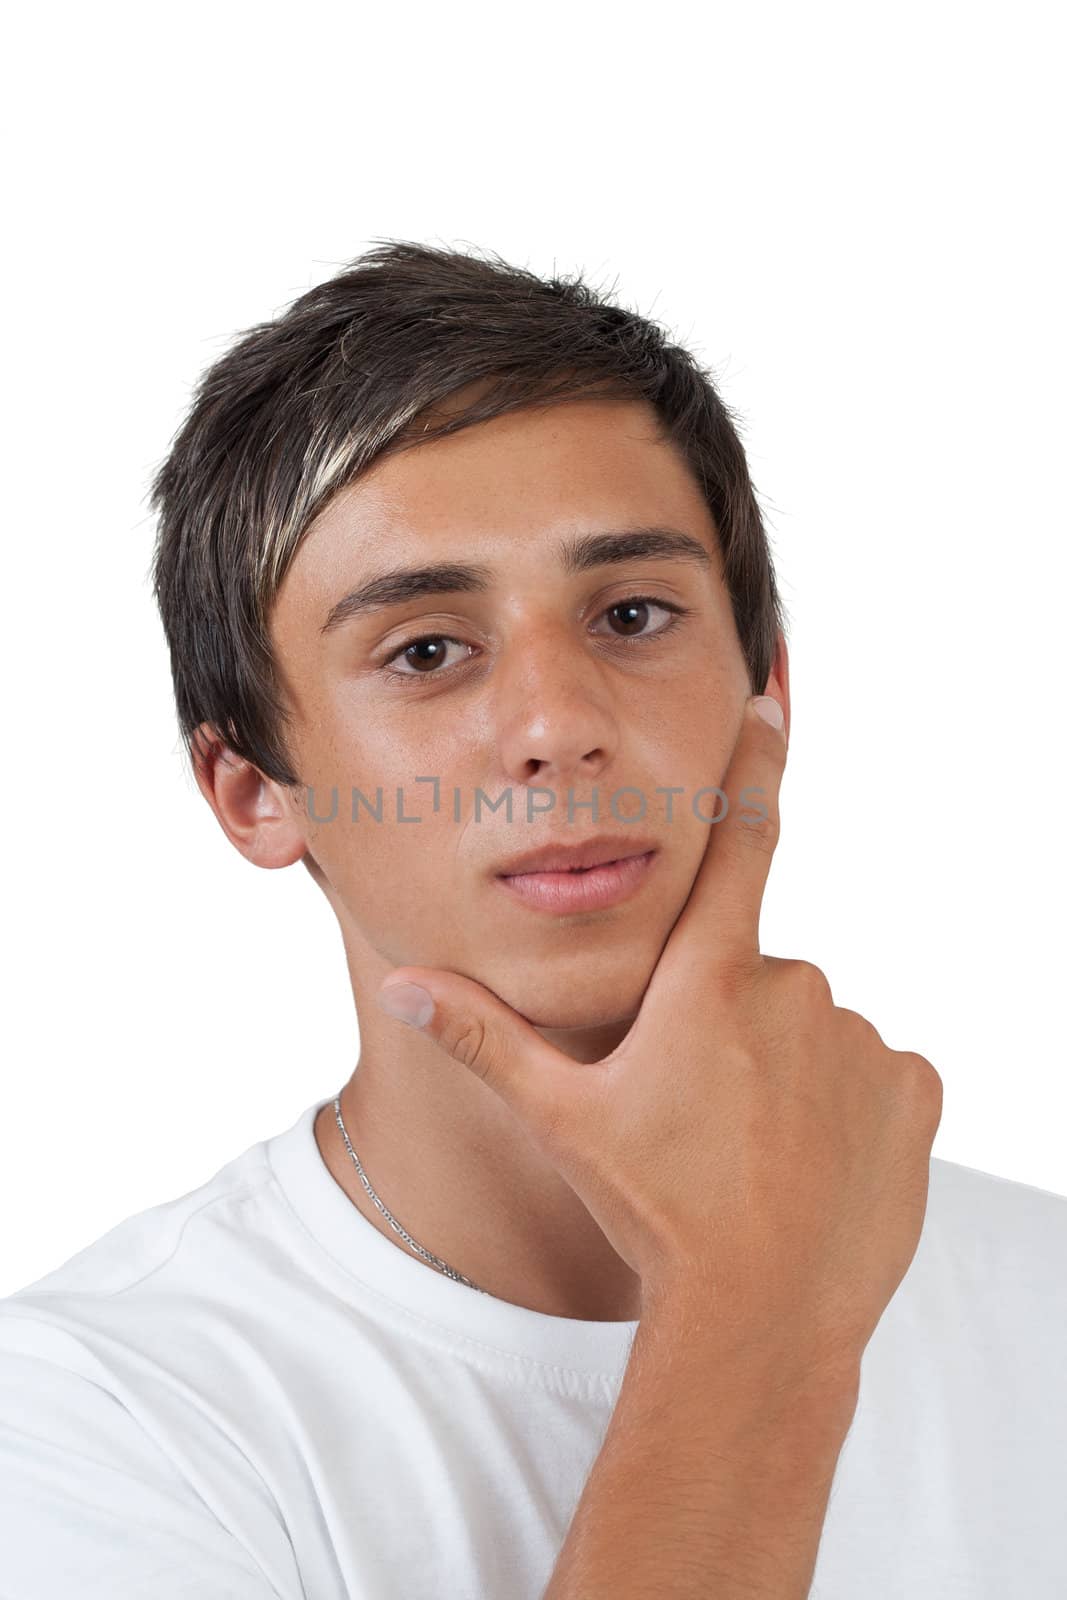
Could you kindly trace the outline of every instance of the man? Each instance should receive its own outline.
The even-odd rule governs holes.
[[[268,869],[302,861],[338,917],[359,1025],[359,1064],[342,1088],[187,1194],[130,1219],[0,1306],[0,1459],[4,1584],[13,1596],[314,1596],[607,1596],[1062,1596],[1067,1590],[1067,1394],[1060,1349],[1067,1305],[1067,1199],[931,1158],[941,1083],[922,1056],[888,1050],[866,1020],[836,1006],[818,969],[758,951],[758,907],[773,848],[789,724],[788,653],[768,546],[736,429],[707,375],[654,326],[570,283],[456,252],[386,243],[241,338],[207,373],[156,480],[156,590],[171,652],[178,714],[200,788],[234,847]],[[418,985],[405,1021],[385,1008],[398,978]]]

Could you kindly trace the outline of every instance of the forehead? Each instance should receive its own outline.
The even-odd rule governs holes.
[[[596,398],[521,409],[379,458],[367,472],[338,492],[309,527],[277,597],[279,612],[295,606],[322,611],[349,583],[387,567],[432,559],[477,559],[505,569],[533,568],[565,539],[615,526],[664,523],[685,527],[716,553],[715,528],[701,489],[678,447],[661,436],[659,417],[645,401]]]

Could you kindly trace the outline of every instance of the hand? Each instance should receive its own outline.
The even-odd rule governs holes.
[[[597,1063],[577,1063],[549,1044],[527,1021],[483,986],[452,972],[411,966],[390,972],[389,982],[415,982],[432,996],[435,1010],[421,1030],[503,1099],[583,1202],[615,1250],[642,1279],[643,1302],[693,1294],[725,1343],[858,1358],[915,1254],[925,1216],[931,1147],[941,1116],[943,1082],[924,1056],[888,1048],[872,1025],[856,1012],[835,1005],[824,973],[807,961],[765,957],[758,948],[761,903],[780,828],[778,800],[786,753],[785,735],[760,717],[749,701],[724,784],[729,801],[744,789],[760,788],[767,816],[753,821],[738,803],[714,827],[689,896],[660,955],[633,1025],[617,1048]]]

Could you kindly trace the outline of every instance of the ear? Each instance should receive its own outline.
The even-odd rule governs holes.
[[[791,712],[790,701],[788,648],[783,630],[779,627],[774,660],[768,676],[767,683],[762,693],[773,696],[781,704],[784,714],[784,731],[788,745]]]
[[[232,752],[212,725],[205,723],[198,726],[191,744],[195,780],[229,840],[247,860],[266,869],[288,866],[305,855],[307,844],[285,790],[246,760]]]

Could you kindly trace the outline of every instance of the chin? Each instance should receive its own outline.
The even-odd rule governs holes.
[[[614,984],[607,988],[598,985],[588,994],[573,992],[555,995],[542,986],[527,993],[497,989],[493,991],[534,1027],[540,1030],[565,1031],[615,1030],[620,1036],[628,1030],[637,1015],[645,985],[634,984],[632,1000],[623,993],[620,985]],[[610,1002],[604,998],[606,991],[614,995]]]
[[[406,964],[448,967],[484,987],[538,1030],[561,1031],[614,1030],[620,1038],[636,1018],[658,957],[659,948],[637,954],[616,950],[614,959],[597,959],[572,953],[549,960],[529,950],[513,949],[501,960],[481,955],[441,962],[410,959]]]

